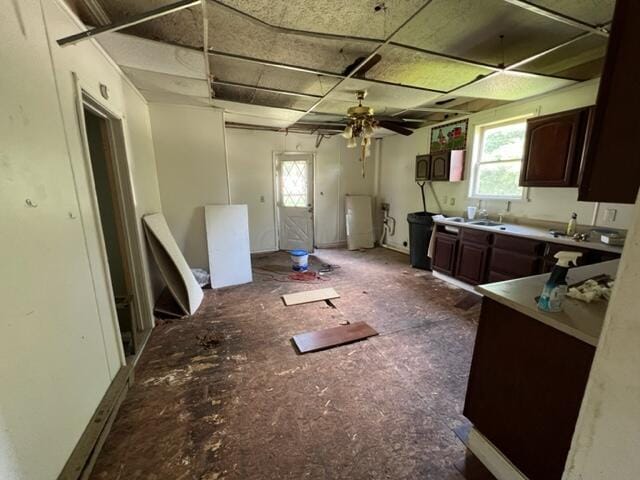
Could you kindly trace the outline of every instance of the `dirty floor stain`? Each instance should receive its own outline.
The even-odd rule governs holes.
[[[254,258],[254,283],[215,291],[207,289],[203,305],[194,317],[158,323],[136,370],[136,380],[122,406],[93,471],[92,479],[210,480],[215,479],[259,480],[276,479],[415,479],[462,480],[454,464],[464,458],[466,452],[452,430],[467,423],[461,414],[480,306],[464,310],[453,307],[466,293],[408,266],[406,256],[378,248],[370,251],[319,250],[313,264],[335,264],[341,266],[311,282],[288,281],[289,259],[283,252]],[[365,341],[315,353],[297,355],[289,340],[294,334],[335,326],[342,322],[366,321],[381,334]],[[334,287],[342,297],[332,301],[336,308],[322,302],[285,308],[281,294],[327,287]]]

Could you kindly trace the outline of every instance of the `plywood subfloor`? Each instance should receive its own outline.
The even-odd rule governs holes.
[[[330,300],[339,298],[339,294],[332,288],[322,288],[324,289],[308,290],[300,292],[286,294],[282,296],[285,305],[289,306],[325,300]]]
[[[378,249],[365,251],[321,250],[315,262],[341,266],[315,282],[290,284],[287,277],[290,260],[286,253],[272,254],[253,259],[254,283],[207,292],[200,310],[191,318],[164,322],[154,330],[136,372],[136,378],[94,469],[92,479],[232,479],[236,480],[301,479],[412,479],[459,480],[463,478],[455,466],[465,459],[465,449],[452,430],[466,423],[461,414],[474,339],[479,306],[464,310],[453,307],[467,293],[408,266],[408,257],[388,250]],[[289,341],[297,333],[336,326],[343,320],[367,322],[381,334],[369,340],[299,356]],[[334,287],[342,297],[332,301],[336,308],[322,302],[286,307],[280,297],[294,288],[301,290]]]

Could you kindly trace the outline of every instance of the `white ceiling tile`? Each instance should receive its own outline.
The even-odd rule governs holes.
[[[204,97],[209,97],[209,92],[206,80],[189,78],[174,75],[170,75],[163,73],[153,72],[122,66],[123,70],[127,76],[139,90],[173,93],[189,96]]]
[[[206,79],[205,63],[203,53],[190,49],[170,45],[166,43],[145,39],[135,36],[115,32],[102,34],[96,38],[118,65],[156,72],[192,78]]]

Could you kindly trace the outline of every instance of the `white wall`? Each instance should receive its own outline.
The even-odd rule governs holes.
[[[170,229],[190,266],[208,270],[208,259],[204,218],[204,204],[228,204],[228,196],[223,112],[217,108],[151,103],[150,108],[151,122],[163,211]]]
[[[477,205],[477,200],[469,198],[469,182],[473,144],[476,127],[480,125],[530,114],[544,115],[595,104],[598,81],[590,81],[542,96],[470,115],[464,182],[433,182],[433,186],[445,213],[460,214],[469,205]],[[415,155],[428,153],[430,133],[430,128],[422,128],[409,137],[396,135],[382,139],[380,200],[391,203],[391,214],[397,221],[396,235],[387,239],[390,245],[401,247],[403,242],[408,240],[407,212],[422,210],[420,191],[414,180]],[[512,202],[511,215],[517,218],[561,222],[567,222],[572,212],[578,212],[578,223],[587,225],[591,223],[596,206],[593,202],[578,202],[576,188],[531,188],[529,192],[530,201]],[[631,219],[632,205],[622,205],[600,204],[596,225],[627,229]],[[506,201],[483,201],[483,205],[492,216],[506,209]],[[616,222],[606,222],[603,217],[604,210],[610,207],[617,209]],[[427,210],[439,212],[433,197],[430,193],[427,200]]]
[[[315,244],[320,247],[334,246],[345,242],[344,195],[349,194],[375,195],[375,156],[367,158],[365,179],[361,173],[361,165],[357,158],[357,149],[347,149],[345,140],[338,136],[324,139],[319,148],[315,147],[316,135],[295,134],[226,128],[226,134],[232,203],[247,204],[249,208],[250,236],[252,252],[270,251],[277,250],[274,201],[273,152],[295,151],[314,152],[316,156],[315,173]]]
[[[110,290],[109,280],[102,256],[97,213],[93,208],[90,180],[81,145],[72,70],[77,73],[85,90],[99,99],[99,82],[109,85],[111,100],[102,102],[111,110],[124,115],[129,161],[133,177],[137,215],[160,209],[159,198],[146,104],[92,40],[62,50],[53,40],[81,30],[64,8],[54,1],[43,1],[45,24],[38,0],[13,1],[0,0],[0,40],[2,44],[0,78],[0,240],[2,274],[0,278],[0,302],[3,307],[0,325],[0,478],[15,480],[50,480],[58,475],[110,383],[124,362]]]
[[[640,376],[640,297],[638,293],[640,289],[640,201],[637,201],[633,215],[633,220],[624,249],[613,293],[609,304],[601,337],[597,348],[579,418],[565,469],[564,480],[576,480],[637,479],[640,472]]]

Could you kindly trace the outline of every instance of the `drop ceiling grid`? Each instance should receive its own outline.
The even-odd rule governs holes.
[[[528,11],[501,0],[434,0],[429,6],[409,23],[397,36],[393,41],[437,52],[465,58],[494,65],[498,65],[503,62],[503,51],[505,64],[509,65],[579,35],[582,31],[564,24]],[[503,49],[499,36],[504,35]]]
[[[534,4],[557,12],[593,25],[600,25],[609,22],[612,18],[615,4],[615,0],[529,0]]]
[[[281,33],[274,29],[255,23],[212,2],[208,3],[209,30],[209,47],[219,51],[322,70],[337,72],[341,72],[359,56],[368,55],[375,45],[369,42],[348,41],[313,37],[294,34]]]
[[[576,83],[573,81],[548,77],[541,77],[529,74],[518,72],[500,72],[483,80],[461,88],[454,93],[471,97],[477,97],[487,99],[505,100],[514,101],[541,94]]]
[[[393,46],[387,46],[381,50],[382,60],[367,73],[367,77],[391,82],[444,91],[449,91],[473,80],[479,76],[489,74],[492,70],[449,60],[435,56],[408,50]]]
[[[376,39],[383,39],[423,4],[425,0],[388,0],[384,2],[386,10],[375,11],[374,7],[381,2],[377,0],[361,0],[348,2],[343,0],[326,0],[318,2],[317,0],[253,0],[249,2],[245,0],[221,0],[221,2],[244,12],[272,25],[289,28],[324,33],[364,37]]]
[[[238,83],[249,84],[269,88],[274,88],[316,95],[322,95],[340,80],[334,77],[320,76],[313,74],[288,70],[280,68],[261,65],[240,60],[211,55],[209,59],[211,72],[216,79]]]

